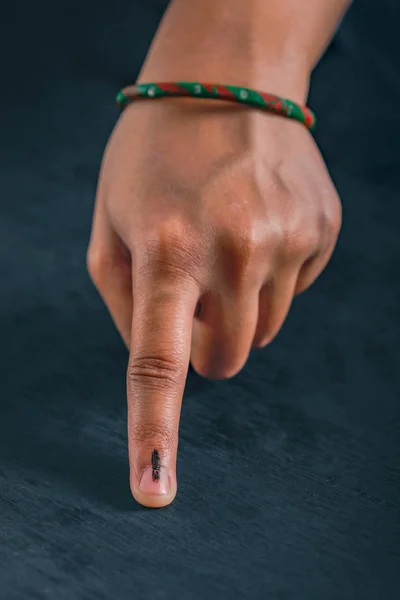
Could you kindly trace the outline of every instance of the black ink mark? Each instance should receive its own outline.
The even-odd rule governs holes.
[[[160,458],[159,454],[157,450],[153,450],[151,459],[152,465],[152,480],[155,481],[159,481],[160,477]]]

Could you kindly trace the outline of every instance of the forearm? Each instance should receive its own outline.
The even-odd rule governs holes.
[[[175,80],[198,80],[251,86],[291,98],[300,102],[306,102],[310,74],[334,32],[339,21],[350,4],[350,0],[252,0],[172,0],[156,35],[140,76],[140,81]]]

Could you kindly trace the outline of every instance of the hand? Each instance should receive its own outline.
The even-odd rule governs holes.
[[[271,342],[281,328],[294,296],[309,287],[326,265],[335,246],[341,223],[341,204],[319,152],[309,132],[299,123],[236,105],[188,99],[140,102],[125,109],[106,148],[99,182],[87,268],[130,352],[127,378],[130,480],[133,496],[144,505],[158,507],[171,503],[176,493],[176,462],[180,411],[189,361],[199,374],[211,378],[230,378],[241,370],[252,347],[259,348]]]

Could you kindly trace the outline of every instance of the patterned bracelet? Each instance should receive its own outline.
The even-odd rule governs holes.
[[[154,83],[131,85],[121,90],[118,94],[116,100],[118,106],[122,109],[127,105],[140,98],[185,97],[194,97],[206,99],[215,99],[233,101],[254,107],[289,118],[294,119],[302,123],[310,130],[315,129],[316,118],[313,112],[308,108],[281,97],[256,91],[243,87],[194,82],[167,82],[163,83]]]

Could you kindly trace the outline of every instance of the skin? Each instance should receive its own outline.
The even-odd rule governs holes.
[[[107,145],[102,164],[87,259],[89,272],[130,352],[127,374],[130,486],[135,500],[148,507],[162,507],[172,502],[177,492],[176,465],[180,411],[189,362],[201,376],[213,379],[231,378],[242,369],[252,348],[261,348],[272,341],[282,326],[295,296],[309,287],[328,263],[341,228],[341,203],[314,140],[303,124],[231,103],[185,99],[166,99],[133,103],[122,114]],[[348,4],[345,0],[201,0],[175,0],[169,7],[144,64],[139,81],[197,80],[242,85],[281,95],[305,105],[312,69],[324,50]],[[158,475],[154,477],[154,449],[159,452]]]

